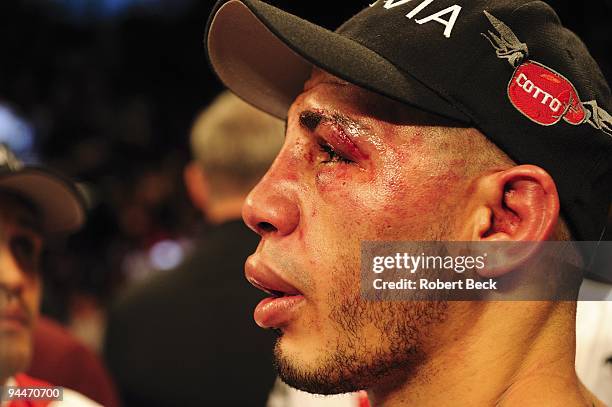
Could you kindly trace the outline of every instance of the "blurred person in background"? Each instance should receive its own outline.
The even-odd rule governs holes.
[[[33,350],[33,330],[39,315],[42,279],[40,263],[45,241],[49,234],[72,232],[84,224],[85,212],[81,196],[73,183],[44,169],[25,166],[17,159],[8,148],[2,145],[0,149],[0,386],[35,387],[52,385],[44,381],[33,378],[23,373],[31,362]],[[75,391],[64,389],[63,401],[39,405],[93,406],[99,405]],[[34,400],[2,401],[2,406],[38,405]]]
[[[262,297],[253,293],[243,274],[243,261],[257,245],[257,240],[241,221],[241,209],[246,195],[266,171],[282,145],[283,123],[256,110],[229,93],[224,93],[196,119],[191,132],[191,149],[194,160],[185,167],[184,178],[191,200],[212,228],[196,242],[192,256],[174,270],[157,274],[127,290],[109,313],[105,350],[108,365],[116,377],[123,400],[128,406],[264,406],[275,378],[271,362],[272,336],[257,329],[248,309]]]

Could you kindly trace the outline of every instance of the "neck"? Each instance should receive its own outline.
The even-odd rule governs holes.
[[[547,405],[588,406],[597,405],[597,401],[582,385],[576,375],[574,366],[575,346],[575,303],[571,302],[489,302],[480,312],[470,313],[474,318],[452,332],[446,332],[444,345],[435,347],[425,362],[411,378],[388,387],[373,388],[368,394],[376,407],[463,405],[494,406],[538,406]]]

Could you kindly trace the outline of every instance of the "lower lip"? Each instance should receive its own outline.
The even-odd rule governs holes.
[[[254,313],[254,318],[257,324],[263,328],[280,328],[287,325],[290,321],[301,304],[304,300],[303,295],[294,295],[296,296],[274,297],[270,297],[263,300],[256,306]]]

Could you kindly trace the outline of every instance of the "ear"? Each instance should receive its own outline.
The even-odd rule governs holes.
[[[484,175],[476,181],[475,192],[471,198],[470,213],[462,234],[467,240],[479,242],[522,242],[517,245],[505,245],[514,247],[504,255],[504,267],[494,270],[489,270],[487,277],[503,274],[532,256],[539,244],[527,244],[527,242],[541,242],[549,239],[558,221],[560,205],[556,186],[551,176],[542,168],[531,165],[522,165]]]
[[[194,206],[204,213],[208,208],[210,197],[210,190],[208,181],[204,171],[199,164],[193,161],[186,165],[183,173],[185,185],[188,193]]]

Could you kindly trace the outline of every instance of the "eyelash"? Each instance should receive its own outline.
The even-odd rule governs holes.
[[[324,142],[319,142],[320,151],[328,155],[329,159],[322,162],[325,163],[331,163],[338,162],[344,164],[348,164],[353,163],[353,161],[343,156],[336,151],[333,147],[328,144]]]

